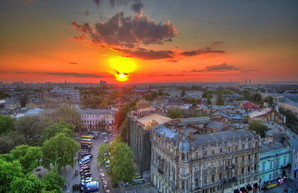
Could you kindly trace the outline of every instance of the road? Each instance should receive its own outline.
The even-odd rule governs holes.
[[[91,176],[92,174],[92,180],[98,181],[99,183],[100,189],[97,193],[105,193],[105,191],[103,187],[103,183],[100,176],[100,173],[104,173],[106,180],[107,178],[108,184],[108,188],[110,191],[110,193],[127,193],[131,192],[138,193],[157,193],[157,190],[152,186],[148,184],[144,184],[128,187],[123,187],[119,184],[120,186],[116,187],[112,187],[110,181],[109,177],[107,175],[105,168],[98,168],[97,164],[96,159],[98,155],[98,147],[99,145],[104,143],[105,136],[109,137],[108,138],[108,142],[112,141],[114,137],[111,135],[99,135],[98,139],[93,139],[93,146],[90,153],[94,156],[93,157],[90,166]],[[75,171],[76,170],[80,170],[80,167],[77,161],[76,162],[74,168],[68,167],[65,168],[67,169],[62,170],[62,174],[61,174],[67,181],[66,185],[67,189],[63,191],[66,193],[73,192],[72,188],[74,184],[80,184],[80,175],[76,176],[74,175]],[[77,160],[77,156],[76,159]]]

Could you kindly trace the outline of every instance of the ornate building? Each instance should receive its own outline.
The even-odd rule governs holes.
[[[243,129],[231,131],[214,132],[210,131],[200,133],[200,128],[192,127],[189,123],[185,124],[176,124],[173,120],[169,122],[153,127],[151,138],[152,147],[151,162],[151,180],[160,192],[167,193],[180,193],[184,192],[193,193],[227,193],[236,192],[244,188],[252,189],[253,186],[257,187],[259,180],[258,161],[259,163],[259,136],[249,130]]]
[[[135,159],[136,164],[141,175],[145,178],[150,178],[149,172],[150,170],[151,142],[150,139],[151,131],[152,127],[156,126],[172,119],[156,114],[150,114],[152,115],[145,116],[140,118],[131,114],[128,118],[128,143],[131,148],[132,152],[134,153]]]

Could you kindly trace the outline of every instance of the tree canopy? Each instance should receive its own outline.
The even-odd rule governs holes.
[[[100,167],[103,167],[108,159],[109,159],[109,155],[106,154],[110,151],[110,145],[108,144],[100,144],[98,150],[98,154],[97,161]]]
[[[111,178],[113,184],[120,182],[132,182],[136,172],[133,161],[133,154],[129,147],[126,143],[122,142],[118,139],[111,143],[111,156],[110,167],[108,171],[109,174]]]
[[[183,116],[183,112],[181,110],[174,108],[176,109],[169,109],[167,115],[168,117],[173,118],[182,118]]]
[[[52,125],[46,128],[44,132],[44,137],[43,135],[44,140],[45,140],[49,139],[53,137],[59,133],[64,133],[66,136],[71,137],[73,135],[74,129],[73,125],[67,123],[62,121],[62,122]]]
[[[6,134],[11,131],[14,130],[14,121],[15,119],[8,116],[2,115],[0,115],[0,135]]]
[[[60,133],[45,142],[42,148],[42,165],[47,168],[50,168],[50,164],[57,164],[58,169],[59,169],[68,165],[73,166],[74,166],[74,158],[75,154],[79,148],[79,144],[71,138],[62,133]]]
[[[266,132],[268,129],[268,127],[258,122],[253,122],[249,124],[249,129],[252,130],[256,131],[257,133],[261,135],[262,139],[263,138],[266,136]]]
[[[9,153],[12,155],[13,159],[19,160],[19,161],[22,166],[24,173],[26,173],[30,172],[34,169],[40,165],[41,155],[41,148],[39,147],[35,147],[27,145],[20,145],[22,146],[18,146]]]

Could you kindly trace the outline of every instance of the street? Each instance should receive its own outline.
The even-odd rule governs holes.
[[[93,156],[90,166],[90,169],[93,181],[98,181],[99,183],[99,188],[100,190],[96,192],[104,193],[108,189],[111,193],[124,193],[128,192],[141,193],[157,193],[157,191],[153,186],[149,184],[145,184],[137,185],[129,187],[122,187],[120,183],[118,187],[112,187],[108,176],[105,168],[98,168],[96,158],[97,160],[98,152],[98,147],[99,145],[104,143],[105,137],[106,136],[108,137],[108,142],[111,142],[113,140],[114,136],[111,135],[99,135],[97,139],[93,139],[93,147],[92,147],[90,152]],[[78,184],[80,184],[81,180],[80,174],[76,176],[75,175],[75,170],[80,170],[80,166],[78,162],[77,157],[75,158],[76,162],[74,168],[69,167],[69,166],[64,169],[62,169],[61,174],[67,181],[66,184],[67,189],[63,191],[66,193],[73,192],[73,185]],[[106,190],[104,190],[104,184],[101,177],[101,173],[104,173],[105,178],[107,181],[107,188]]]

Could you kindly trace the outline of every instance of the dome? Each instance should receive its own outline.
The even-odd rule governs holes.
[[[179,151],[184,152],[189,152],[190,151],[190,147],[189,143],[186,138],[183,138],[180,142],[178,147],[179,149]]]
[[[144,99],[141,99],[136,105],[138,110],[141,109],[149,108],[151,106],[149,102]]]

